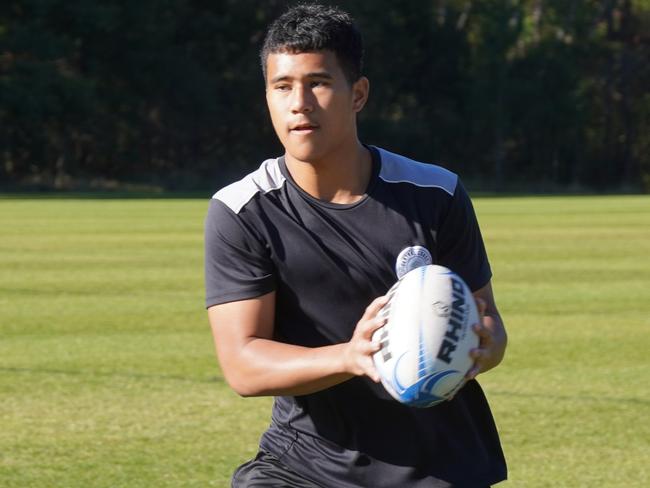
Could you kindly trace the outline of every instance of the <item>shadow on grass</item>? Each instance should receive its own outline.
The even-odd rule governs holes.
[[[219,383],[224,383],[224,378],[220,376],[214,376],[207,378],[200,378],[178,375],[153,374],[122,372],[106,372],[86,370],[69,370],[45,368],[36,368],[2,367],[0,372],[12,373],[45,374],[77,376],[85,376],[108,377],[136,379],[149,379],[179,381],[204,384]],[[650,406],[650,400],[631,397],[610,397],[587,395],[563,395],[539,393],[512,392],[506,391],[489,391],[490,395],[521,398],[542,399],[548,399],[558,401],[572,401],[579,400],[589,402],[625,403],[646,406]]]
[[[218,376],[214,376],[207,378],[200,378],[178,375],[152,374],[129,372],[107,372],[87,370],[69,370],[44,368],[1,367],[0,372],[11,373],[46,374],[76,376],[113,377],[117,377],[133,379],[149,379],[178,381],[207,384],[210,383],[223,383],[225,378]]]
[[[511,392],[505,391],[494,391],[490,390],[489,395],[502,396],[520,398],[541,399],[545,399],[557,401],[571,401],[580,400],[588,402],[626,403],[631,404],[647,406],[650,406],[650,400],[631,397],[615,397],[584,395],[563,395],[539,393]]]

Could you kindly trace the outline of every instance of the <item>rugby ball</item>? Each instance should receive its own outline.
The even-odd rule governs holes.
[[[465,383],[465,376],[474,363],[468,352],[479,345],[479,338],[472,329],[472,325],[479,322],[479,314],[471,291],[461,278],[446,267],[435,265],[428,265],[410,270],[388,292],[388,301],[379,314],[387,319],[386,324],[373,333],[373,340],[380,342],[381,349],[373,355],[373,360],[386,390],[399,402],[416,407],[429,407],[452,397]]]

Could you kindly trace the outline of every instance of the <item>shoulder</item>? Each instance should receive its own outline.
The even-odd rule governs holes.
[[[455,173],[434,164],[419,162],[377,147],[381,160],[381,166],[379,174],[379,178],[388,183],[406,183],[421,187],[438,188],[453,196],[458,184],[458,177]]]
[[[258,169],[250,173],[243,178],[221,189],[214,194],[212,199],[221,202],[233,212],[237,214],[258,194],[266,194],[272,191],[280,189],[284,186],[286,179],[281,171],[278,158],[265,160]]]

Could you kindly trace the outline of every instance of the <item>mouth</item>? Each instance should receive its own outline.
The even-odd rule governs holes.
[[[310,123],[305,123],[301,124],[298,124],[290,128],[291,133],[304,134],[309,133],[314,131],[318,129],[320,127],[316,124]]]

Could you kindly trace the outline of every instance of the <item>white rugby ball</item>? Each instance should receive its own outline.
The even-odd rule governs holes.
[[[453,396],[465,384],[465,376],[474,363],[468,352],[479,345],[479,338],[472,329],[472,325],[479,322],[479,316],[474,298],[471,291],[461,278],[446,267],[435,265],[427,265],[412,270],[405,274],[388,292],[389,300],[379,313],[387,318],[386,324],[374,333],[373,339],[381,343],[381,349],[372,356],[384,387],[396,400],[413,407],[430,407]]]

